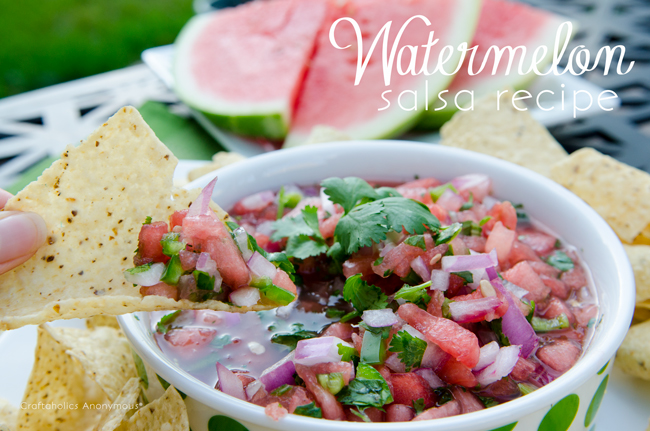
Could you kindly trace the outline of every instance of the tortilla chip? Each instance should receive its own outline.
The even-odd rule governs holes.
[[[624,245],[624,247],[634,271],[636,290],[636,302],[639,303],[650,299],[650,246],[644,245]]]
[[[591,148],[583,148],[571,154],[569,158],[556,164],[552,169],[552,179],[566,187],[581,198],[603,217],[622,240],[631,243],[650,223],[650,174],[620,162]]]
[[[617,353],[616,358],[617,365],[625,372],[632,375],[646,380],[650,380],[650,320],[636,325],[632,326]]]
[[[120,327],[115,316],[103,315],[96,315],[98,316],[93,316],[86,319],[86,327],[89,329],[94,329],[100,327],[110,327],[116,329],[120,329]]]
[[[118,428],[123,421],[128,417],[130,413],[134,411],[136,407],[143,407],[138,404],[138,398],[140,394],[140,382],[139,378],[131,378],[126,384],[119,395],[115,400],[111,408],[100,421],[100,423],[96,426],[95,431],[112,431]]]
[[[83,409],[84,403],[105,403],[110,402],[103,390],[93,381],[89,378],[77,359],[66,353],[67,347],[57,341],[52,335],[51,328],[42,324],[38,329],[38,335],[34,366],[26,387],[23,403],[27,408],[19,409],[17,430],[62,431],[68,430],[75,431],[92,430],[104,411],[97,409]],[[59,408],[52,408],[51,404],[57,404]]]
[[[18,409],[11,404],[7,400],[0,398],[0,431],[15,431],[17,426]]]
[[[634,239],[633,244],[638,245],[650,245],[650,224]]]
[[[641,323],[647,320],[650,320],[650,305],[649,303],[647,307],[648,308],[640,307],[638,303],[637,306],[634,311],[632,324],[636,324]]]
[[[32,183],[8,202],[4,209],[36,212],[43,217],[49,230],[48,241],[30,260],[0,277],[0,329],[7,329],[54,320],[97,315],[116,315],[137,311],[185,309],[207,309],[242,312],[270,308],[263,306],[236,308],[215,300],[200,303],[157,296],[142,297],[138,287],[125,281],[122,271],[133,266],[132,260],[142,222],[149,216],[156,220],[167,220],[173,211],[188,207],[199,191],[172,191],[172,175],[178,159],[159,141],[134,107],[124,107],[76,148],[70,146],[57,161]],[[218,215],[223,218],[228,215],[220,209]]]
[[[185,431],[189,430],[189,424],[186,406],[178,392],[171,385],[163,396],[141,408],[130,418],[119,427],[119,431],[148,431],[152,430],[179,431]]]
[[[213,155],[212,162],[194,169],[188,173],[188,180],[193,181],[200,177],[223,167],[246,159],[245,157],[235,152],[230,152],[220,151]]]
[[[117,329],[106,327],[100,327],[93,330],[83,330],[85,329],[52,327],[48,329],[52,336],[66,348],[66,353],[79,361],[88,376],[98,384],[106,394],[109,400],[115,399],[129,379],[137,376],[131,353],[131,348],[125,336]]]
[[[497,111],[497,98],[496,93],[477,100],[472,111],[459,111],[441,128],[442,145],[465,149],[490,155],[525,167],[549,177],[550,168],[553,164],[566,158],[567,154],[563,148],[550,134],[545,127],[540,124],[532,117],[528,111],[519,111],[513,107],[511,101],[512,93],[502,95]]]

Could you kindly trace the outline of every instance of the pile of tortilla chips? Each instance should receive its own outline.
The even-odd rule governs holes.
[[[617,363],[624,371],[650,381],[650,174],[634,168],[590,148],[584,148],[568,155],[546,130],[532,118],[527,111],[519,111],[505,100],[500,101],[500,111],[496,110],[497,97],[488,97],[476,103],[475,110],[457,113],[441,130],[442,144],[477,151],[510,161],[548,176],[580,197],[605,219],[622,241],[634,271],[636,286],[636,307],[634,323],[617,355]]]
[[[138,375],[134,361],[137,356],[133,354],[125,337],[119,329],[115,329],[116,322],[113,317],[112,321],[105,319],[106,326],[100,326],[97,321],[88,325],[93,329],[58,328],[44,324],[38,327],[38,336],[33,369],[28,382],[20,410],[0,400],[0,431],[29,430],[114,431],[166,429],[172,431],[189,429],[186,407],[179,393],[170,385],[159,399],[144,405],[144,380],[154,383],[152,379]],[[158,394],[164,390],[160,386]]]

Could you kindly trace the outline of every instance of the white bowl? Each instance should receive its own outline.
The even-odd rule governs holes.
[[[634,304],[634,280],[632,270],[619,240],[604,220],[575,195],[545,177],[510,163],[480,154],[441,146],[393,141],[351,141],[332,144],[310,146],[268,153],[221,169],[212,199],[226,209],[245,196],[264,190],[275,190],[288,183],[309,185],[331,176],[357,176],[368,180],[407,181],[416,177],[433,176],[442,180],[469,173],[484,173],[492,178],[495,196],[518,203],[523,203],[527,212],[577,248],[581,257],[590,269],[598,294],[601,321],[597,324],[593,339],[585,353],[569,371],[551,383],[530,394],[492,408],[464,415],[431,421],[400,423],[375,423],[337,422],[294,415],[290,415],[276,422],[265,415],[263,408],[226,395],[201,382],[182,370],[160,351],[152,337],[147,313],[125,315],[118,319],[135,350],[149,367],[149,374],[154,372],[186,394],[191,427],[195,431],[237,430],[332,431],[365,431],[397,428],[406,431],[427,431],[435,424],[436,431],[522,430],[559,431],[588,429],[600,403],[597,391],[602,398],[613,356],[623,339],[631,321]],[[205,176],[193,182],[189,187],[203,187],[212,177]],[[150,391],[156,392],[158,380],[149,376]]]

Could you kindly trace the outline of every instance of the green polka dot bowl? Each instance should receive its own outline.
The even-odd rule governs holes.
[[[120,323],[131,343],[147,381],[146,396],[152,400],[170,383],[184,394],[192,431],[368,431],[398,429],[405,431],[535,431],[580,431],[593,429],[607,386],[612,358],[624,337],[632,317],[634,302],[634,277],[620,241],[602,218],[579,198],[550,180],[532,171],[485,155],[436,145],[391,141],[351,141],[338,143],[315,145],[269,153],[220,169],[213,199],[224,208],[229,208],[239,199],[262,190],[277,189],[286,184],[310,185],[330,176],[356,176],[370,180],[407,181],[416,177],[433,176],[443,180],[470,173],[484,173],[492,178],[494,196],[523,204],[528,213],[552,230],[562,239],[576,247],[579,255],[590,269],[597,292],[600,309],[593,337],[584,354],[568,372],[542,388],[512,401],[480,411],[448,418],[406,423],[372,423],[338,422],[293,415],[275,421],[266,415],[263,408],[223,394],[179,368],[171,359],[162,354],[151,333],[148,315],[143,313],[120,316]],[[207,176],[194,181],[189,187],[204,187],[213,176]]]

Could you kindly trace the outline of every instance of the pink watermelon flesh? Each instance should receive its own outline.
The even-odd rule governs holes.
[[[478,46],[474,61],[474,73],[478,70],[483,62],[490,46],[504,47],[509,46],[514,47],[522,45],[527,47],[526,58],[532,58],[533,51],[540,45],[548,45],[547,62],[551,60],[552,44],[558,27],[565,19],[543,10],[522,3],[503,0],[483,0],[479,21],[471,46]],[[523,76],[516,74],[522,51],[517,51],[510,73],[505,77],[508,64],[508,55],[507,50],[500,62],[496,75],[491,75],[494,64],[494,52],[491,53],[482,72],[473,76],[468,73],[469,54],[460,70],[455,76],[445,95],[448,104],[445,111],[451,111],[447,116],[447,120],[456,110],[453,99],[460,90],[475,90],[474,98],[480,97],[491,91],[497,91],[509,86],[517,88],[524,87],[535,75]],[[443,111],[434,111],[432,109],[441,105],[435,104],[427,113],[420,124],[426,124],[431,116],[444,115]]]
[[[349,0],[332,6],[329,17],[318,39],[316,51],[296,103],[295,113],[285,146],[301,145],[315,125],[326,125],[344,132],[354,138],[374,138],[390,136],[402,131],[412,125],[422,111],[406,112],[397,105],[397,96],[404,90],[420,90],[426,77],[421,74],[417,76],[398,74],[394,65],[390,87],[385,87],[381,54],[382,42],[378,43],[359,86],[354,86],[357,61],[356,37],[352,26],[345,22],[339,24],[335,34],[339,46],[353,45],[350,49],[340,50],[333,47],[329,39],[329,30],[333,22],[342,17],[352,17],[358,22],[362,32],[365,58],[375,37],[388,21],[392,21],[389,43],[389,53],[398,31],[407,20],[416,15],[425,15],[433,25],[428,26],[420,20],[412,21],[403,35],[399,46],[408,45],[417,46],[426,44],[429,32],[433,29],[439,41],[430,51],[430,64],[436,61],[440,50],[447,44],[455,46],[471,37],[476,21],[472,19],[477,2],[440,0]],[[380,95],[390,88],[391,107],[383,112],[377,110],[385,105]],[[416,72],[420,70],[424,56],[424,49],[418,49]],[[436,94],[449,84],[445,81],[429,89]],[[462,14],[466,21],[465,28],[457,25],[458,14]],[[410,55],[403,55],[403,70],[407,69]],[[403,105],[412,105],[412,96],[404,96]],[[418,96],[419,105],[423,107],[425,95],[422,91]],[[448,69],[453,70],[456,64],[447,63]]]

